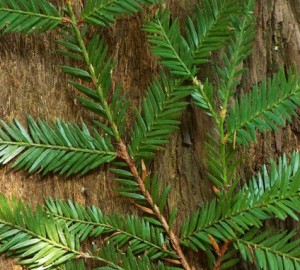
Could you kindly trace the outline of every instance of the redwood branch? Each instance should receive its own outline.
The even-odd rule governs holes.
[[[166,219],[158,207],[153,200],[151,194],[147,190],[144,184],[144,179],[139,175],[137,167],[134,161],[130,156],[126,146],[122,140],[118,144],[118,156],[125,161],[132,175],[136,180],[140,190],[143,195],[146,199],[153,211],[155,215],[161,223],[169,238],[171,243],[174,250],[178,256],[182,266],[186,270],[192,270],[181,248],[179,239],[170,227]],[[145,170],[145,168],[142,169]],[[145,174],[145,172],[142,173]]]

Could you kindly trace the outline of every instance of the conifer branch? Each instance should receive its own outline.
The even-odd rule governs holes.
[[[59,120],[57,120],[52,127],[40,119],[36,122],[30,117],[28,117],[28,124],[29,132],[16,120],[6,123],[0,120],[0,164],[6,164],[15,159],[12,168],[17,169],[26,169],[30,174],[41,170],[44,175],[50,172],[55,172],[69,176],[79,172],[83,174],[107,162],[114,160],[117,154],[114,150],[109,138],[100,136],[98,132],[94,131],[93,137],[85,125],[81,129],[76,125],[67,124]]]
[[[161,15],[156,17],[151,21],[146,24],[144,30],[149,33],[147,37],[152,46],[153,53],[161,58],[161,64],[165,65],[169,69],[171,73],[184,79],[188,79],[192,84],[197,92],[199,102],[204,110],[208,110],[208,114],[212,116],[217,123],[219,121],[212,97],[207,95],[205,87],[196,77],[197,69],[193,62],[193,52],[184,38],[180,33],[180,28],[178,18],[170,25],[170,13],[168,10],[164,10]]]
[[[171,243],[174,250],[177,254],[182,265],[185,270],[192,270],[181,248],[180,243],[177,236],[172,230],[169,225],[166,219],[161,212],[158,206],[154,202],[152,198],[150,193],[146,190],[145,185],[145,179],[142,179],[140,176],[134,161],[130,157],[126,146],[122,141],[119,145],[119,155],[126,163],[132,175],[136,181],[142,194],[149,204],[155,215],[161,224],[165,231],[169,237]]]
[[[240,233],[245,233],[245,229],[249,229],[253,226],[260,228],[263,224],[262,221],[275,217],[280,218],[284,220],[288,215],[296,219],[297,215],[293,212],[299,213],[295,206],[300,203],[300,193],[294,193],[296,194],[283,196],[279,198],[261,202],[251,206],[246,206],[230,213],[227,212],[226,216],[221,216],[221,210],[218,206],[216,209],[216,202],[213,201],[211,204],[205,206],[202,211],[197,212],[190,220],[186,221],[182,230],[182,236],[180,240],[182,244],[195,250],[201,249],[204,250],[209,242],[208,233],[210,233],[219,240],[229,240],[237,236],[234,230]],[[230,208],[237,208],[237,204],[225,204],[222,200],[222,206],[226,207],[226,210]],[[195,230],[187,232],[193,226],[197,226]],[[204,217],[205,213],[211,215],[210,217]],[[206,222],[203,220],[207,218]],[[283,205],[280,207],[277,205]],[[212,219],[209,222],[208,219]]]
[[[61,264],[67,261],[79,258],[91,259],[103,262],[113,267],[114,269],[123,270],[111,261],[105,259],[98,256],[94,256],[80,251],[79,242],[75,235],[71,234],[68,230],[65,224],[59,224],[53,219],[45,214],[42,207],[38,206],[34,215],[31,208],[22,204],[21,201],[12,200],[11,205],[5,197],[1,194],[0,199],[0,253],[5,252],[11,256],[15,256],[21,258],[20,264],[36,269],[47,269]]]
[[[23,32],[29,34],[36,32],[44,32],[50,29],[53,29],[63,22],[64,18],[62,16],[52,4],[47,1],[43,0],[34,0],[22,1],[22,2],[14,0],[0,0],[0,30],[4,29],[4,33],[15,32]]]
[[[155,257],[155,259],[169,257],[174,259],[176,257],[175,253],[169,250],[167,240],[162,235],[162,230],[152,226],[148,222],[143,219],[139,219],[133,216],[125,216],[117,214],[107,216],[103,216],[101,210],[93,206],[85,208],[78,204],[70,201],[64,202],[57,200],[48,199],[46,201],[47,213],[55,218],[63,221],[67,224],[70,231],[78,236],[81,242],[85,240],[87,237],[91,237],[95,238],[105,234],[107,239],[117,245],[119,249],[126,245],[126,248],[130,247],[133,254],[135,255],[143,253],[146,251],[149,258]],[[159,258],[157,254],[161,254]]]
[[[115,86],[112,80],[112,72],[115,65],[114,61],[108,56],[108,48],[105,44],[104,38],[102,38],[96,33],[88,43],[86,40],[86,33],[85,28],[75,30],[66,26],[61,32],[62,39],[56,42],[64,48],[57,51],[71,59],[82,61],[85,68],[62,66],[62,70],[67,73],[81,80],[78,82],[74,81],[70,81],[71,85],[81,92],[85,97],[81,96],[77,97],[85,108],[91,111],[101,117],[101,121],[94,120],[94,124],[110,136],[115,137],[118,131],[117,138],[123,134],[125,127],[125,118],[129,103],[125,95],[121,93],[121,87],[119,83]],[[72,23],[77,27],[74,22],[75,16]],[[118,126],[118,130],[114,129]]]
[[[200,7],[196,11],[193,17],[188,17],[185,30],[186,34],[186,39],[193,52],[193,60],[194,64],[200,64],[208,62],[212,52],[222,49],[228,42],[234,29],[232,25],[232,18],[239,17],[242,12],[241,3],[243,1],[227,0],[202,0]]]
[[[39,206],[36,211],[18,201],[9,202],[5,197],[0,196],[0,251],[21,259],[20,263],[30,268],[37,269],[57,268],[63,270],[84,270],[84,259],[96,260],[106,265],[98,269],[137,270],[176,270],[180,268],[165,266],[165,262],[178,265],[186,270],[193,269],[182,251],[182,245],[195,250],[202,249],[208,255],[208,264],[216,270],[231,267],[237,263],[236,252],[240,251],[242,257],[263,269],[300,269],[299,240],[291,240],[296,234],[286,232],[270,234],[266,231],[261,233],[264,220],[272,218],[284,220],[288,217],[298,220],[300,197],[300,153],[293,154],[289,163],[284,155],[276,165],[272,160],[270,167],[263,166],[262,171],[237,192],[235,143],[247,145],[256,140],[256,130],[264,133],[290,122],[300,104],[300,76],[294,71],[281,71],[271,80],[254,87],[253,91],[230,104],[241,75],[244,69],[239,66],[250,53],[254,35],[253,0],[242,1],[228,0],[203,0],[194,17],[188,18],[183,37],[178,19],[172,19],[170,13],[164,7],[145,27],[153,51],[172,75],[161,73],[150,86],[142,105],[141,113],[136,110],[136,120],[132,129],[130,144],[126,144],[123,134],[126,126],[125,118],[129,104],[119,85],[115,86],[111,75],[115,64],[112,58],[108,57],[108,49],[103,38],[96,34],[89,38],[86,24],[109,26],[119,18],[137,13],[145,5],[157,4],[160,0],[87,0],[79,19],[72,8],[74,0],[66,0],[65,18],[46,0],[0,0],[0,28],[4,33],[15,32],[33,33],[41,32],[61,26],[60,33],[63,39],[56,42],[63,48],[57,51],[81,64],[76,67],[62,65],[62,71],[80,80],[69,82],[83,94],[79,99],[85,108],[97,114],[94,124],[102,130],[103,137],[94,129],[92,134],[83,123],[82,128],[57,120],[52,126],[41,120],[35,121],[28,116],[28,130],[16,120],[9,122],[0,121],[0,163],[5,165],[16,158],[13,168],[27,170],[31,173],[41,171],[45,174],[52,172],[70,175],[80,172],[84,174],[104,163],[118,159],[111,170],[117,175],[116,181],[122,186],[118,191],[144,213],[143,219],[113,215],[106,217],[95,207],[83,207],[76,203],[47,200],[45,209]],[[153,158],[155,151],[167,143],[170,135],[180,124],[176,117],[188,104],[183,98],[192,93],[195,104],[213,118],[216,125],[215,132],[207,143],[209,172],[217,197],[185,220],[179,237],[173,230],[177,209],[171,209],[169,217],[164,214],[171,188],[170,184],[163,188],[159,178],[147,170],[148,161]],[[218,68],[220,83],[215,86],[207,80],[203,83],[197,78],[199,69],[198,65],[207,62],[211,52],[223,49],[223,66]],[[80,250],[80,245],[87,237],[108,236],[100,251],[95,244],[93,251],[86,253]]]
[[[111,111],[107,101],[105,98],[105,91],[103,87],[99,81],[98,77],[96,74],[96,68],[93,64],[92,60],[90,58],[87,48],[85,44],[80,30],[77,24],[77,21],[74,13],[71,4],[66,5],[70,14],[71,22],[73,29],[75,32],[76,37],[83,55],[83,57],[88,67],[89,74],[94,86],[95,86],[98,97],[103,108],[104,112],[111,127],[114,137],[118,143],[121,140],[119,132],[117,127],[114,121],[113,113]]]
[[[215,130],[215,134],[208,135],[208,139],[205,146],[209,155],[208,154],[207,162],[209,170],[208,172],[208,176],[213,183],[216,188],[216,193],[223,192],[227,192],[234,181],[234,176],[236,167],[239,163],[236,157],[236,150],[231,147],[226,141],[221,139],[221,136],[218,131],[219,130]]]
[[[68,9],[70,14],[72,25],[74,30],[85,60],[88,66],[92,81],[97,88],[97,91],[100,101],[107,116],[107,118],[112,128],[114,136],[117,142],[118,147],[117,151],[119,159],[120,157],[126,163],[132,175],[137,182],[139,188],[151,207],[159,221],[162,223],[163,227],[168,235],[172,244],[172,246],[177,254],[181,262],[184,269],[189,270],[191,269],[181,249],[180,244],[175,233],[171,230],[167,221],[160,211],[159,207],[154,203],[152,198],[150,194],[145,187],[144,180],[140,177],[137,166],[130,156],[129,152],[125,143],[121,140],[120,134],[116,125],[113,118],[113,115],[107,102],[104,96],[103,90],[100,85],[97,84],[97,77],[95,73],[95,69],[91,63],[90,59],[79,29],[76,23],[76,19],[71,5],[68,3]]]
[[[262,177],[261,174],[251,180],[249,184],[245,186],[233,196],[224,196],[218,200],[218,204],[215,198],[208,204],[186,221],[182,227],[181,234],[181,241],[183,245],[190,247],[196,250],[199,249],[205,250],[209,242],[208,233],[217,239],[224,241],[236,238],[237,233],[243,234],[253,226],[258,228],[262,226],[262,221],[275,217],[284,220],[288,215],[298,221],[297,213],[300,211],[297,206],[300,202],[300,195],[299,191],[300,185],[298,179],[300,171],[299,168],[299,154],[295,153],[292,157],[289,165],[285,156],[279,160],[278,167],[272,162],[270,175],[267,171],[266,167],[263,168]]]
[[[253,10],[255,1],[254,0],[250,0],[245,3],[244,9],[242,18],[237,16],[232,19],[233,20],[232,25],[234,29],[233,31],[233,35],[229,42],[228,46],[224,48],[222,57],[224,62],[223,65],[225,66],[218,67],[218,73],[220,77],[219,96],[220,101],[222,105],[222,110],[225,110],[225,115],[228,110],[228,103],[231,97],[234,95],[236,87],[239,83],[241,79],[241,76],[246,69],[240,66],[247,57],[251,54],[252,50],[252,46],[255,35],[255,24],[254,20],[255,18]]]
[[[186,107],[188,103],[183,99],[192,93],[193,89],[192,87],[182,85],[182,81],[173,79],[170,75],[169,77],[161,71],[160,77],[155,79],[148,89],[146,96],[142,104],[142,112],[140,113],[136,111],[136,121],[134,125],[134,129],[132,130],[131,143],[129,147],[130,156],[134,159],[141,161],[141,159],[148,160],[152,159],[158,149],[168,142],[168,140],[173,131],[179,127],[180,123],[178,120],[178,116]]]
[[[218,68],[218,72],[221,79],[218,91],[218,98],[221,105],[219,115],[218,114],[219,124],[217,121],[217,131],[214,137],[210,136],[207,146],[210,153],[208,157],[208,164],[210,169],[209,176],[216,186],[224,191],[231,184],[235,169],[238,163],[234,160],[235,146],[231,147],[228,143],[228,134],[226,134],[226,127],[225,123],[227,119],[228,104],[230,99],[235,93],[235,89],[240,80],[244,69],[240,67],[242,63],[249,55],[251,53],[252,43],[255,33],[254,28],[255,28],[253,12],[254,0],[249,0],[245,5],[243,13],[243,17],[239,18],[237,15],[232,18],[233,34],[228,46],[223,50],[223,66]],[[195,103],[198,107],[202,107],[197,103],[197,91],[192,95],[195,101]],[[223,5],[226,7],[227,3]]]
[[[251,92],[241,97],[239,101],[237,98],[231,106],[227,123],[228,134],[227,135],[229,141],[233,142],[235,138],[236,143],[246,145],[256,140],[256,132],[257,130],[264,134],[271,130],[276,131],[280,126],[284,126],[287,119],[289,122],[293,121],[291,117],[297,115],[296,110],[300,103],[300,77],[297,73],[296,70],[290,69],[286,77],[284,70],[280,70],[271,80],[263,80],[260,86],[256,84]]]
[[[245,235],[240,238],[235,239],[235,245],[241,254],[243,259],[251,262],[255,264],[262,269],[280,269],[277,267],[281,266],[285,269],[298,269],[300,266],[300,254],[299,245],[300,239],[294,240],[293,239],[296,235],[296,231],[286,232],[288,231],[278,232],[272,235],[269,229],[263,232],[256,230],[251,230]]]
[[[141,4],[147,5],[151,5],[156,4],[159,0],[88,0],[86,5],[81,15],[81,19],[86,22],[91,24],[95,24],[104,26],[108,26],[116,22],[116,18],[121,18],[127,15],[131,16],[138,12],[138,11],[142,10]]]

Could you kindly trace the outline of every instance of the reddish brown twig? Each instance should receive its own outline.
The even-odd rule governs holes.
[[[145,171],[146,170],[142,161],[143,169],[142,176],[139,175],[137,168],[135,164],[134,160],[132,160],[129,154],[126,146],[122,140],[118,144],[118,156],[125,161],[129,168],[132,175],[136,180],[140,190],[143,195],[146,199],[149,204],[155,215],[161,223],[169,238],[171,243],[174,250],[178,256],[182,266],[186,270],[192,270],[184,255],[180,245],[178,237],[175,234],[170,228],[168,223],[166,219],[160,211],[159,207],[155,204],[150,194],[146,189],[144,183],[144,179],[146,174]]]
[[[222,262],[223,257],[227,250],[229,246],[233,241],[234,240],[229,240],[225,242],[221,248],[219,248],[219,245],[216,251],[218,255],[218,257],[215,263],[213,270],[220,270],[220,269]]]

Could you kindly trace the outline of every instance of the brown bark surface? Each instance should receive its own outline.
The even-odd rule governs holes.
[[[55,53],[57,33],[52,32],[47,34],[28,36],[13,34],[0,37],[0,83],[1,87],[0,104],[0,118],[6,120],[16,118],[23,121],[28,114],[48,120],[57,118],[78,123],[91,120],[91,115],[85,112],[76,101],[76,92],[67,84],[67,77],[60,72],[59,65],[68,61]],[[182,117],[183,124],[180,131],[175,134],[165,151],[159,152],[153,170],[158,170],[160,178],[166,183],[172,183],[173,188],[169,202],[170,209],[177,206],[180,213],[178,222],[212,196],[211,187],[205,174],[205,155],[204,146],[205,132],[211,128],[211,119],[191,106]],[[255,41],[253,54],[245,64],[249,69],[243,77],[241,87],[244,92],[255,82],[260,82],[264,76],[270,76],[281,67],[300,66],[300,2],[296,0],[259,0],[256,5],[257,23],[257,36]],[[113,211],[134,212],[114,190],[116,186],[112,176],[105,167],[84,177],[76,176],[68,179],[63,176],[51,175],[44,178],[36,174],[30,175],[24,172],[8,172],[7,167],[3,167],[0,173],[0,192],[10,196],[18,197],[31,204],[41,203],[48,196],[74,200],[83,204],[95,204],[107,212]],[[118,60],[118,65],[113,75],[115,80],[123,82],[124,90],[133,105],[139,105],[146,87],[157,70],[157,61],[151,54],[145,38],[145,34],[140,30],[144,20],[151,13],[151,9],[132,18],[127,18],[119,21],[111,28],[103,31],[110,45],[110,53]],[[300,125],[297,120],[295,125],[281,130],[274,135],[269,133],[263,137],[249,150],[242,151],[244,166],[240,171],[242,181],[246,181],[250,175],[272,156],[276,156],[284,152],[290,153],[299,147]],[[196,0],[171,0],[167,2],[173,13],[183,18],[193,10]],[[3,259],[0,263],[0,270],[21,269],[13,266],[11,261]],[[81,1],[76,1],[78,11],[82,5]],[[200,260],[196,259],[195,264],[198,270]],[[62,1],[51,1],[55,4],[62,4]],[[209,74],[206,68],[201,74]]]

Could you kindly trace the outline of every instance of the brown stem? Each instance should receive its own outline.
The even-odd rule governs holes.
[[[144,196],[151,207],[154,213],[158,219],[161,223],[169,238],[171,242],[172,246],[174,250],[177,254],[181,263],[182,267],[186,270],[192,270],[184,255],[180,245],[178,237],[176,235],[169,226],[169,225],[166,219],[160,211],[159,207],[155,203],[152,198],[150,193],[145,189],[144,181],[139,174],[136,166],[134,160],[132,160],[129,154],[126,146],[122,140],[118,144],[119,147],[118,152],[118,156],[124,160],[128,166],[132,175],[136,180],[140,190]]]
[[[227,250],[229,246],[233,241],[231,240],[229,240],[225,242],[221,248],[218,253],[218,257],[216,262],[215,263],[213,270],[220,270],[220,269],[222,262],[223,257]]]

